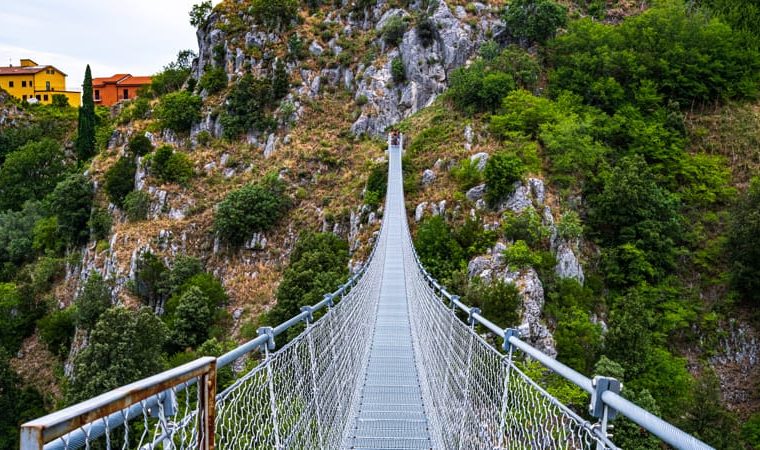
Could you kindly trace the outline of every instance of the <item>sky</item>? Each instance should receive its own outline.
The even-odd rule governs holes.
[[[53,65],[67,74],[67,89],[80,91],[86,65],[90,64],[93,77],[104,77],[119,73],[130,73],[134,75],[151,75],[176,58],[177,53],[183,49],[198,50],[195,30],[189,23],[189,11],[199,0],[0,0],[0,66],[19,65],[20,58],[29,58],[42,65]]]

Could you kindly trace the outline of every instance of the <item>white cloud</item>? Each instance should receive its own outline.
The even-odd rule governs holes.
[[[68,89],[80,89],[86,64],[90,64],[94,77],[127,72],[136,75],[149,75],[157,72],[176,57],[178,51],[189,48],[197,51],[195,31],[189,24],[188,13],[192,6],[202,0],[71,0],[62,5],[59,0],[0,1],[0,65],[7,65],[9,58],[15,66],[20,58],[31,58],[41,64],[51,64],[68,74]]]

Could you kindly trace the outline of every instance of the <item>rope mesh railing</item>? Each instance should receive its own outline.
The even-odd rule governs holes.
[[[307,325],[307,330],[275,353],[266,350],[263,361],[219,395],[217,399],[216,441],[218,446],[225,449],[304,448],[338,448],[348,420],[371,333],[372,317],[377,300],[377,286],[382,275],[382,256],[374,259],[356,287],[321,319]]]

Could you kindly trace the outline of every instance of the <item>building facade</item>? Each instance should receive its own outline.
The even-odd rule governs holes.
[[[76,107],[80,106],[81,100],[80,92],[66,90],[66,74],[51,65],[40,65],[30,59],[22,59],[19,66],[0,67],[0,87],[18,99],[31,102],[38,102],[44,104],[52,104],[54,95],[62,95],[66,97],[70,106]]]
[[[140,88],[151,83],[151,77],[143,76],[133,76],[130,74],[118,74],[105,78],[93,78],[93,98],[96,105],[111,106],[121,101],[136,98]]]

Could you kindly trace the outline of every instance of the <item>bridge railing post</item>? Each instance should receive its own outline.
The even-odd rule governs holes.
[[[504,376],[503,388],[501,401],[499,434],[498,441],[498,449],[503,448],[506,430],[506,425],[507,409],[509,402],[509,386],[511,374],[511,370],[513,363],[513,354],[514,346],[508,341],[512,336],[520,338],[520,333],[518,329],[510,328],[504,329],[504,341],[502,347],[506,354],[502,360],[502,369],[505,371]]]
[[[314,410],[316,417],[316,423],[319,445],[320,449],[325,447],[322,429],[322,401],[320,389],[317,380],[317,365],[313,340],[313,333],[307,332],[307,343],[309,358],[311,385],[313,393]],[[313,308],[310,306],[305,306],[300,309],[309,315],[305,318],[307,331],[313,326]]]
[[[622,388],[622,383],[615,378],[599,376],[595,376],[592,380],[592,386],[594,390],[591,395],[589,407],[589,412],[591,416],[600,420],[596,425],[599,429],[600,434],[605,438],[609,438],[608,430],[609,424],[608,422],[616,417],[617,411],[605,403],[602,398],[605,392],[610,391],[619,394]],[[597,445],[597,450],[602,450],[605,448],[601,441]]]

